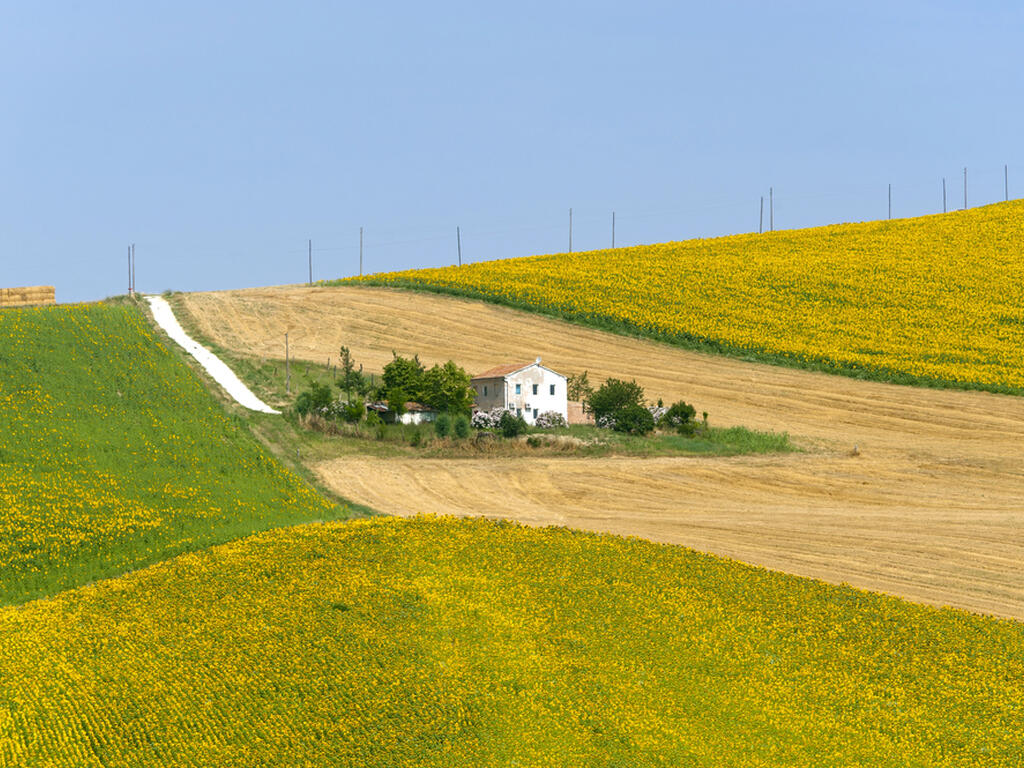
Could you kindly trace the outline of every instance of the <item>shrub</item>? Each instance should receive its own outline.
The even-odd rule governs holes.
[[[418,447],[422,442],[422,434],[421,430],[416,426],[413,431],[409,438],[409,442],[410,446],[414,447]]]
[[[464,413],[456,416],[453,421],[452,430],[455,437],[459,439],[466,439],[470,434],[471,428],[469,419]]]
[[[300,415],[305,416],[311,413],[322,413],[331,406],[333,399],[330,388],[317,382],[313,382],[308,389],[298,395],[294,405],[296,412]]]
[[[366,411],[363,400],[357,398],[345,404],[342,411],[342,416],[347,422],[354,423],[359,422],[363,417]]]
[[[638,404],[629,404],[619,409],[614,415],[614,424],[613,428],[617,431],[632,434],[645,434],[651,432],[655,426],[654,418],[648,409]]]
[[[433,425],[435,433],[438,437],[443,438],[448,437],[452,430],[452,418],[450,414],[446,412],[441,412],[436,418]]]
[[[696,414],[695,408],[681,400],[672,404],[666,411],[659,421],[659,425],[675,429],[682,434],[692,434],[694,426],[693,421]]]
[[[523,433],[527,430],[528,426],[524,418],[506,410],[502,414],[500,418],[499,427],[503,436],[507,438],[513,438]]]
[[[561,414],[555,411],[546,411],[538,415],[535,421],[535,425],[540,428],[545,429],[563,427],[567,427],[567,421]]]
[[[473,414],[471,422],[471,426],[476,429],[498,429],[500,426],[500,421],[503,414],[506,413],[506,409],[499,407],[495,407],[488,411],[478,411]]]
[[[589,410],[593,413],[595,420],[599,420],[603,417],[610,417],[616,421],[620,411],[630,406],[642,407],[644,393],[642,387],[634,381],[627,382],[609,377],[590,398],[588,402]]]

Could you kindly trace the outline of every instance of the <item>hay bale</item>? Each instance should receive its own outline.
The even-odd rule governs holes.
[[[55,288],[51,286],[31,286],[27,287],[0,288],[0,306],[7,307],[12,307],[55,304]]]

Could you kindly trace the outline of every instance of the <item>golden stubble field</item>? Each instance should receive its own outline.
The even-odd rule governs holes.
[[[463,460],[339,459],[315,466],[316,473],[338,493],[386,513],[402,515],[424,512],[509,518],[533,524],[557,524],[675,543],[792,573],[899,595],[913,600],[1024,620],[1024,397],[903,387],[738,361],[619,336],[476,301],[371,287],[281,287],[183,295],[181,301],[202,333],[225,348],[257,357],[283,358],[286,330],[294,357],[324,364],[345,343],[367,370],[379,371],[392,355],[417,353],[426,365],[453,359],[473,374],[501,363],[542,359],[563,374],[589,370],[593,383],[609,376],[637,379],[652,398],[687,399],[715,423],[788,432],[808,453],[773,457],[708,458],[543,458]]]

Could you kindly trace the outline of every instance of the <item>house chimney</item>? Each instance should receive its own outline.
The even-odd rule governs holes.
[[[535,363],[539,365],[541,362],[542,359],[539,355],[538,357],[537,355]]]

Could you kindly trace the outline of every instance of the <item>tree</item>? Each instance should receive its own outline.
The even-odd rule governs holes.
[[[567,394],[568,400],[579,402],[587,402],[594,391],[588,380],[588,371],[585,371],[581,374],[572,374],[567,379]]]
[[[312,382],[309,388],[298,395],[295,402],[295,409],[300,415],[304,416],[312,412],[319,412],[332,404],[332,398],[331,391],[328,386],[316,382]]]
[[[396,422],[406,412],[405,403],[409,400],[407,392],[400,388],[394,388],[387,391],[387,396],[388,410],[395,415]]]
[[[396,389],[402,390],[408,398],[421,403],[423,391],[424,366],[420,362],[417,355],[410,359],[398,356],[393,350],[393,360],[383,367],[383,388],[388,393]]]
[[[436,364],[423,374],[421,393],[423,403],[439,411],[446,411],[455,414],[469,412],[476,394],[470,384],[470,377],[467,372],[450,360],[442,366]]]
[[[600,388],[589,397],[588,405],[597,422],[614,420],[617,413],[628,406],[643,406],[644,393],[643,388],[634,381],[627,382],[613,378],[609,378],[602,384]]]
[[[361,366],[359,372],[355,368],[355,363],[348,347],[342,346],[340,349],[340,360],[342,371],[341,379],[337,382],[339,387],[346,392],[346,400],[351,402],[351,397],[352,389],[361,394],[365,388],[364,378],[361,374]]]

